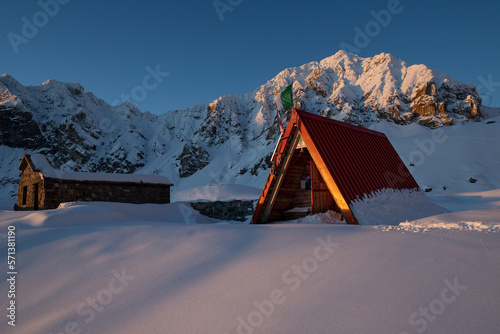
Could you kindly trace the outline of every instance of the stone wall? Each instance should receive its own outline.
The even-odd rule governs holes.
[[[57,208],[59,204],[63,202],[86,201],[120,202],[125,203],[141,204],[150,203],[161,204],[170,203],[170,186],[164,185],[124,182],[84,181],[63,180],[50,178],[46,178],[45,183],[46,200],[45,205],[46,209],[53,208]]]
[[[41,173],[33,171],[29,165],[22,173],[18,191],[18,199],[14,209],[18,210],[55,209],[63,202],[90,201],[117,202],[139,204],[151,203],[160,204],[170,203],[170,186],[159,184],[153,184],[122,182],[88,181],[83,181],[65,180],[53,178],[42,178]],[[36,184],[38,185],[38,208],[34,204]],[[26,203],[23,205],[23,190],[26,185],[27,189]]]
[[[202,214],[209,217],[217,219],[232,221],[245,221],[247,217],[253,215],[254,209],[254,205],[255,201],[249,200],[234,200],[232,201],[225,201],[203,202],[197,202],[191,203],[191,206]]]
[[[44,184],[44,180],[40,172],[36,172],[28,165],[24,170],[21,175],[21,179],[19,183],[18,191],[18,195],[17,202],[14,208],[17,210],[33,210],[37,207],[39,208],[43,208],[45,199]],[[23,204],[23,197],[25,197],[26,202]],[[26,190],[26,194],[24,194],[24,190]],[[37,200],[37,203],[34,202]]]

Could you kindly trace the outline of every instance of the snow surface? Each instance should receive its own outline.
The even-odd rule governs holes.
[[[208,184],[206,185],[194,186],[183,188],[176,187],[172,188],[172,201],[191,201],[189,202],[200,200],[218,201],[239,200],[254,200],[259,198],[262,191],[262,189],[246,185],[230,184]]]
[[[5,319],[0,322],[0,333],[64,333],[68,328],[81,333],[133,334],[140,333],[299,333],[499,333],[500,286],[497,281],[500,276],[500,234],[476,224],[475,230],[442,228],[446,223],[442,214],[440,226],[357,226],[342,224],[280,224],[263,226],[227,224],[193,224],[213,222],[180,203],[160,205],[140,205],[113,203],[72,203],[62,205],[60,209],[35,212],[0,211],[0,254],[5,259],[7,225],[16,225],[17,241],[16,328],[11,328]],[[466,211],[457,213],[450,221],[466,221]],[[7,293],[1,293],[0,306],[6,310]],[[485,212],[491,213],[491,209],[473,212],[478,221]],[[1,280],[0,291],[8,291],[7,281]]]
[[[204,224],[218,222],[210,218],[202,215],[188,204],[179,202],[162,205],[154,204],[133,204],[102,202],[72,202],[70,203],[62,203],[59,208],[54,210],[34,211],[12,211],[13,204],[2,212],[0,210],[0,226],[16,223],[28,226],[37,227],[78,226],[136,223],[143,224],[151,222],[172,223],[197,224]]]
[[[481,209],[486,209],[500,207],[500,189],[481,192],[471,192],[447,194],[438,194],[429,196],[433,201],[443,207],[447,208],[452,211],[461,211]]]
[[[34,165],[35,170],[42,172],[45,177],[62,179],[66,180],[87,181],[98,181],[121,182],[127,182],[142,183],[155,184],[172,185],[169,179],[163,176],[157,175],[133,174],[103,173],[77,172],[71,171],[61,171],[54,169],[43,154],[32,154],[30,158]]]
[[[351,202],[350,207],[359,224],[362,225],[397,225],[401,222],[407,220],[412,220],[433,215],[445,213],[450,211],[437,205],[430,200],[420,191],[406,189],[402,190],[387,189],[383,189],[366,195]]]
[[[410,127],[391,124],[376,123],[368,128],[385,132],[391,143],[419,185],[423,190],[427,188],[432,190],[429,195],[486,191],[500,189],[500,129],[500,116],[483,122],[464,123],[459,125],[432,130],[424,128],[423,132],[419,132],[418,127],[410,126]],[[471,177],[477,180],[474,184],[469,181]],[[404,135],[407,128],[410,136]]]
[[[340,214],[331,210],[326,211],[328,212],[311,215],[297,219],[281,222],[277,222],[274,224],[347,224]]]
[[[402,223],[399,225],[402,227],[419,228],[424,229],[435,228],[458,229],[462,230],[493,231],[500,231],[500,207],[484,210],[471,210],[464,212],[443,214],[419,219],[414,221]]]

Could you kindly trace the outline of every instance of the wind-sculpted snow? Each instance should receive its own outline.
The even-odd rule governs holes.
[[[360,225],[397,225],[406,220],[413,220],[433,215],[448,213],[448,210],[437,205],[425,196],[422,192],[409,189],[400,190],[386,189],[382,189],[357,199],[349,204]]]
[[[491,224],[454,223],[468,218],[459,213],[447,224],[404,223],[400,225],[359,226],[335,223],[335,216],[326,214],[306,217],[303,221],[263,226],[222,222],[203,216],[184,203],[138,205],[121,203],[64,203],[58,209],[34,212],[3,210],[0,202],[1,251],[7,255],[7,227],[15,227],[19,268],[16,296],[16,330],[9,330],[8,317],[0,323],[0,333],[95,333],[118,334],[155,333],[271,333],[275,334],[388,333],[466,333],[497,334],[499,326],[500,290],[499,283],[500,235]],[[9,281],[0,284],[2,291],[9,291]],[[484,220],[481,212],[475,211],[476,219]],[[431,217],[433,221],[447,219],[442,216]]]

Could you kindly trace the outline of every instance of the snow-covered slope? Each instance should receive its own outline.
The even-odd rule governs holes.
[[[57,210],[33,212],[0,211],[0,253],[6,254],[7,226],[15,226],[17,238],[16,328],[9,326],[5,314],[0,324],[0,333],[105,333],[109,334],[164,333],[274,333],[298,334],[365,333],[498,333],[500,329],[499,309],[500,239],[499,222],[491,229],[485,224],[460,224],[452,229],[441,228],[448,217],[435,218],[430,224],[416,222],[401,226],[366,226],[311,224],[260,226],[241,224],[187,224],[204,221],[190,208],[181,209],[178,203],[162,205],[136,205],[113,203],[71,203]],[[0,305],[6,314],[9,300],[6,294],[10,286],[4,278],[0,283]],[[466,220],[455,214],[453,221]]]
[[[434,130],[422,129],[425,131],[415,135],[403,137],[401,131],[405,131],[405,127],[397,127],[382,123],[374,124],[371,128],[385,132],[398,153],[408,167],[417,182],[423,190],[427,189],[431,195],[450,193],[484,191],[500,188],[500,127],[500,116],[486,121],[441,128]]]
[[[57,169],[96,172],[133,172],[164,175],[174,183],[174,191],[209,184],[229,184],[234,183],[261,187],[267,176],[268,161],[278,135],[275,101],[282,89],[292,82],[298,108],[347,122],[401,134],[402,137],[447,125],[467,123],[498,115],[494,109],[481,107],[481,99],[473,85],[459,82],[445,74],[422,65],[409,65],[387,53],[365,58],[342,51],[319,62],[312,62],[299,67],[286,69],[257,89],[246,94],[224,96],[212,102],[183,110],[169,111],[159,116],[139,111],[136,106],[128,102],[118,106],[111,106],[77,84],[50,80],[38,86],[24,86],[7,74],[0,78],[0,196],[7,197],[14,195],[18,175],[17,166],[23,153],[45,153]],[[427,180],[417,180],[426,187]],[[468,151],[463,158],[468,159]]]

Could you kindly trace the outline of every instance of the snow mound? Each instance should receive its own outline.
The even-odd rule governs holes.
[[[359,224],[362,225],[397,225],[402,222],[450,212],[450,211],[435,204],[430,200],[420,191],[408,189],[401,190],[389,189],[383,189],[371,193],[355,200],[351,202],[350,207]]]
[[[205,185],[194,186],[179,190],[175,189],[172,195],[173,201],[194,201],[201,200],[218,201],[241,200],[251,200],[258,199],[261,193],[261,189],[250,186],[237,184],[209,184]]]
[[[500,224],[487,223],[480,221],[463,221],[450,223],[440,222],[427,222],[411,222],[401,223],[400,225],[403,229],[421,232],[425,232],[431,229],[441,229],[464,230],[468,230],[485,231],[483,232],[491,231],[496,232],[500,231]]]
[[[415,231],[426,231],[432,229],[468,230],[483,231],[487,232],[492,231],[496,232],[500,231],[500,207],[493,207],[495,208],[484,209],[480,209],[457,212],[453,212],[429,217],[423,218],[413,221],[402,223],[399,225],[404,229]]]
[[[343,220],[341,214],[331,210],[324,213],[320,213],[293,220],[285,221],[279,223],[288,224],[347,224],[345,220]]]
[[[154,224],[158,223],[163,224],[183,224],[187,225],[196,224],[208,224],[217,222],[216,220],[203,216],[186,203],[154,204],[137,204],[102,202],[72,202],[70,203],[62,203],[58,208],[53,210],[33,211],[12,211],[10,210],[0,211],[0,226],[8,226],[12,224],[20,224],[25,226],[38,227],[69,227],[82,226],[133,225]]]
[[[500,189],[493,189],[495,190],[469,192],[442,194],[431,195],[429,198],[439,205],[448,209],[454,212],[463,211],[470,211],[494,208],[496,207],[500,207]]]

